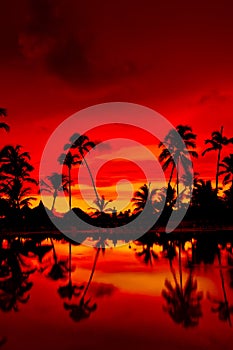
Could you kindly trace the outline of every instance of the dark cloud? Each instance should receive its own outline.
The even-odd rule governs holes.
[[[28,13],[24,26],[19,35],[19,43],[22,53],[28,58],[33,61],[44,65],[49,72],[56,75],[71,84],[92,85],[102,85],[110,81],[117,79],[122,76],[129,76],[134,75],[137,70],[133,61],[123,59],[119,61],[108,62],[100,60],[101,54],[99,54],[96,42],[96,36],[98,36],[98,28],[96,33],[88,17],[88,10],[79,3],[69,0],[66,2],[59,0],[45,0],[37,1],[29,0]],[[83,19],[86,18],[86,23]]]
[[[228,94],[225,94],[220,92],[216,90],[212,90],[210,93],[202,96],[199,101],[199,104],[205,104],[210,102],[214,103],[212,102],[224,103],[232,97]]]

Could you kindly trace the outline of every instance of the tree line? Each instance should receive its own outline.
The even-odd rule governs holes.
[[[196,142],[197,136],[189,125],[178,125],[175,130],[170,131],[158,146],[160,150],[159,161],[168,178],[166,188],[152,189],[150,184],[145,184],[138,189],[131,200],[133,209],[118,213],[115,207],[108,208],[112,200],[99,195],[92,173],[92,170],[87,162],[85,155],[97,145],[85,135],[74,133],[64,147],[64,152],[59,157],[57,161],[67,169],[63,174],[53,173],[45,179],[41,179],[40,187],[42,191],[51,195],[53,199],[50,210],[53,212],[56,207],[56,201],[60,191],[68,193],[69,210],[74,209],[72,205],[72,182],[72,171],[74,167],[85,166],[90,177],[95,197],[93,201],[92,214],[87,215],[80,209],[76,211],[77,215],[85,216],[86,221],[94,222],[100,225],[112,226],[132,220],[144,209],[146,202],[149,202],[150,215],[160,215],[160,223],[165,224],[172,211],[187,204],[186,200],[188,192],[192,191],[192,197],[186,219],[203,224],[210,221],[214,222],[220,218],[225,222],[231,222],[231,215],[233,204],[233,153],[222,158],[222,150],[233,143],[233,137],[225,137],[223,126],[217,131],[213,131],[210,138],[205,140],[206,147],[201,154],[204,158],[208,152],[216,152],[216,158],[215,185],[214,187],[211,180],[202,180],[195,171],[193,185],[190,180],[193,159],[198,157]],[[36,197],[32,195],[37,191],[38,181],[31,176],[33,168],[29,152],[25,152],[21,146],[6,145],[0,151],[0,201],[1,205],[0,216],[3,221],[21,220],[24,214],[29,213],[29,209]],[[0,127],[9,133],[10,127],[6,122],[1,122]],[[4,118],[8,115],[6,109],[0,107],[0,116]],[[220,178],[222,178],[222,190],[220,194]],[[178,133],[181,138],[176,138]]]

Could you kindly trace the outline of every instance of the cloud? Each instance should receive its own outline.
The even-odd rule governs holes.
[[[231,97],[230,95],[223,93],[217,90],[213,90],[208,94],[206,94],[202,96],[199,100],[199,104],[203,105],[209,103],[224,103],[230,99]]]
[[[104,85],[107,83],[112,83],[117,79],[134,75],[138,70],[133,59],[121,57],[117,60],[108,59],[111,55],[111,50],[108,50],[106,54],[101,54],[102,49],[99,45],[98,32],[99,28],[95,29],[92,23],[88,23],[88,17],[89,13],[83,4],[79,4],[71,0],[64,2],[60,0],[41,0],[39,1],[29,0],[28,13],[27,19],[19,36],[19,43],[21,50],[25,57],[44,66],[51,73],[57,76],[66,82],[72,85],[80,85],[84,87]]]

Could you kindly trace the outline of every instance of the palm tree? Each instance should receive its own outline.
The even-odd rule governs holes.
[[[233,154],[228,155],[230,156],[225,157],[219,165],[221,167],[225,169],[221,171],[220,170],[219,175],[224,175],[223,184],[226,185],[230,183],[233,188]]]
[[[95,215],[99,215],[98,216],[104,213],[104,212],[111,211],[112,213],[113,209],[111,208],[107,208],[108,204],[112,202],[111,198],[109,201],[105,200],[105,196],[103,195],[102,194],[101,199],[100,198],[98,202],[97,199],[92,202],[96,205],[96,209],[95,207],[91,207],[87,209],[94,209],[96,210]]]
[[[69,143],[64,146],[64,150],[70,149],[77,149],[81,158],[85,165],[88,171],[92,184],[95,194],[97,202],[100,203],[100,199],[96,188],[94,179],[89,166],[85,158],[86,153],[90,151],[90,149],[94,148],[96,145],[95,143],[89,140],[88,136],[75,133],[70,138],[70,143]]]
[[[66,192],[68,191],[67,186],[69,184],[69,180],[67,176],[58,174],[60,173],[52,173],[52,175],[48,176],[47,175],[47,180],[49,180],[49,183],[43,180],[40,181],[41,189],[41,191],[44,191],[52,194],[53,198],[52,207],[51,206],[51,211],[53,211],[55,206],[55,202],[58,195],[58,193],[63,191]]]
[[[30,186],[25,188],[24,189],[22,181],[18,179],[6,179],[4,183],[1,184],[0,191],[4,196],[6,196],[8,202],[10,206],[11,207],[19,210],[20,209],[24,206],[29,206],[31,205],[31,201],[37,199],[34,197],[30,196],[31,190]]]
[[[5,129],[5,131],[9,132],[10,128],[9,125],[3,122],[0,122],[0,130],[1,128]],[[7,115],[7,110],[5,108],[1,108],[0,106],[0,116],[2,117],[6,117]]]
[[[68,185],[69,201],[69,208],[71,211],[72,205],[72,200],[71,185],[72,181],[71,176],[71,170],[73,165],[81,164],[81,162],[79,156],[75,154],[73,155],[70,151],[66,154],[63,153],[59,156],[58,161],[59,163],[64,165],[67,166],[68,170],[68,175],[69,181]]]
[[[225,146],[229,144],[229,143],[233,143],[233,138],[229,138],[229,139],[225,136],[223,136],[223,126],[221,126],[220,131],[221,132],[217,131],[212,132],[211,137],[211,139],[207,139],[205,140],[205,144],[210,144],[210,147],[207,148],[203,151],[202,156],[203,156],[207,153],[213,151],[217,151],[217,156],[216,175],[216,184],[215,189],[217,195],[218,193],[218,189],[219,189],[218,185],[219,181],[219,169],[220,165],[221,153],[224,145]]]
[[[0,161],[1,165],[0,170],[1,172],[6,174],[8,178],[15,178],[17,179],[35,184],[38,184],[35,180],[30,177],[30,173],[34,170],[34,168],[29,162],[31,158],[30,159],[30,154],[27,152],[21,152],[21,150],[22,146],[18,145],[17,146],[7,145],[0,152]]]
[[[31,197],[23,198],[30,194],[31,189],[30,187],[24,188],[24,183],[29,183],[37,185],[37,181],[30,176],[30,173],[35,169],[30,163],[30,156],[28,152],[21,152],[21,146],[19,145],[15,146],[7,145],[0,152],[0,168],[1,178],[2,182],[0,191],[7,196],[8,199],[12,206],[19,209],[23,205],[29,203],[31,199],[35,199]]]
[[[150,212],[153,213],[155,212],[154,203],[153,199],[157,191],[158,190],[150,190],[150,185],[144,184],[144,185],[140,187],[138,191],[135,191],[134,196],[131,200],[131,201],[135,207],[134,211],[135,213],[139,213],[144,209],[147,202],[147,200],[150,208]]]
[[[196,147],[196,134],[193,133],[191,127],[187,125],[177,125],[176,130],[171,130],[166,136],[163,143],[162,141],[158,146],[163,148],[161,153],[159,157],[159,161],[164,165],[162,167],[165,172],[171,166],[171,171],[168,183],[168,187],[170,186],[173,176],[175,168],[176,166],[176,171],[177,177],[176,181],[177,191],[177,199],[179,196],[179,165],[181,164],[183,168],[188,175],[189,169],[192,164],[187,156],[189,155],[192,157],[197,158],[198,156],[197,152],[194,150]],[[183,143],[177,136],[177,131],[183,141]]]

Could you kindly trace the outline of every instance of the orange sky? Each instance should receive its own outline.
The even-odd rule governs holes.
[[[0,146],[7,143],[20,144],[31,154],[36,176],[42,152],[46,142],[52,132],[63,120],[82,108],[99,103],[113,101],[121,101],[138,103],[155,109],[175,125],[182,123],[191,125],[198,136],[197,143],[199,152],[203,150],[203,141],[214,130],[224,125],[226,136],[233,136],[232,116],[233,112],[233,45],[232,5],[230,1],[183,1],[156,1],[148,0],[146,4],[120,0],[115,3],[104,0],[97,2],[88,0],[84,2],[70,0],[66,1],[44,0],[37,2],[30,0],[11,0],[2,4],[0,30],[1,53],[0,58],[0,106],[8,108],[8,121],[12,131],[7,135],[1,131]],[[215,170],[215,153],[199,160],[195,167],[202,177],[212,177]],[[95,139],[101,139],[102,135],[96,135]]]

